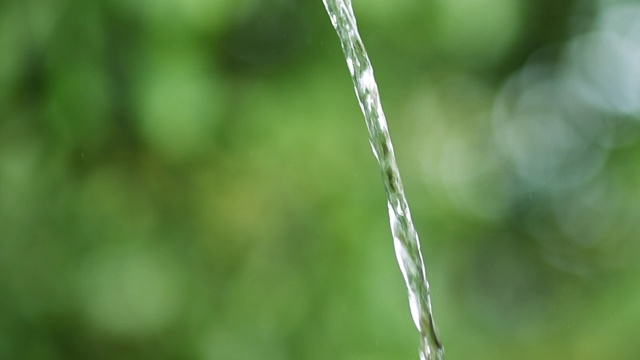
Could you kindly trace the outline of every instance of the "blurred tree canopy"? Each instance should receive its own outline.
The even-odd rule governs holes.
[[[404,285],[395,262],[381,183],[338,42],[320,0],[174,0],[152,1],[96,0],[27,0],[0,2],[0,359],[192,359],[196,360],[291,359],[416,359],[418,337],[411,323]],[[449,359],[636,359],[640,349],[637,340],[640,317],[640,191],[640,2],[629,0],[552,1],[484,0],[355,0],[354,7],[375,71],[430,277],[435,318]]]

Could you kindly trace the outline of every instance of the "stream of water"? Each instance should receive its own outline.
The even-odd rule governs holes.
[[[350,0],[323,0],[326,9],[339,38],[354,85],[355,91],[367,125],[371,147],[380,167],[386,192],[390,224],[397,260],[408,290],[409,302],[412,318],[421,336],[420,360],[444,360],[444,351],[436,330],[432,314],[429,285],[421,252],[419,239],[414,227],[395,158],[394,152],[372,67],[357,29],[356,21]]]

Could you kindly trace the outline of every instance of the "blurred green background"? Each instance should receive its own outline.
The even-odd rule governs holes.
[[[196,360],[301,359],[389,360],[417,358],[418,335],[411,322],[404,285],[394,257],[382,185],[338,41],[320,0],[18,0],[0,2],[0,359],[192,359]],[[435,317],[449,359],[637,359],[640,348],[640,3],[636,1],[472,0],[353,0],[361,31],[374,65],[413,216],[421,239],[432,288]]]

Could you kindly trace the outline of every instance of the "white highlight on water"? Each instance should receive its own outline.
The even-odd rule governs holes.
[[[444,350],[438,338],[432,315],[429,288],[418,236],[411,219],[411,215],[405,196],[393,149],[374,76],[372,67],[365,49],[357,30],[357,26],[350,0],[323,0],[326,9],[339,38],[354,85],[355,91],[367,125],[371,147],[380,167],[386,192],[390,222],[396,256],[401,271],[408,290],[409,303],[413,321],[421,336],[420,360],[443,360]]]

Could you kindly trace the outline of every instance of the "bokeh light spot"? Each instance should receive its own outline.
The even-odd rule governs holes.
[[[214,73],[209,71],[193,58],[185,55],[172,55],[166,57],[154,59],[148,68],[144,70],[139,83],[139,100],[140,126],[142,134],[151,148],[172,159],[177,159],[197,154],[210,144],[214,128],[219,119],[222,105],[221,90]]]
[[[80,295],[87,319],[94,327],[115,335],[132,336],[148,336],[166,328],[177,315],[184,299],[184,290],[182,274],[173,259],[156,251],[148,252],[126,248],[119,248],[116,244],[112,250],[97,253],[94,257],[87,258],[80,272]]]

